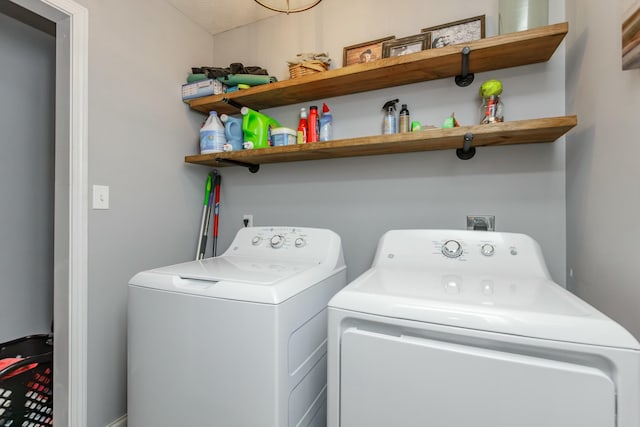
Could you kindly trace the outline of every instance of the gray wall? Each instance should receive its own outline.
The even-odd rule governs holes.
[[[460,161],[453,150],[449,151],[265,165],[255,176],[240,168],[222,168],[221,244],[226,247],[241,224],[242,215],[251,212],[257,225],[281,224],[330,228],[342,235],[350,280],[369,267],[379,238],[386,230],[404,228],[464,228],[467,214],[495,214],[498,230],[530,234],[541,244],[552,276],[561,284],[565,283],[565,226],[564,139],[552,144],[478,149],[475,159]],[[422,28],[483,14],[487,14],[487,36],[497,34],[497,0],[471,1],[453,0],[446,3],[405,0],[392,4],[382,0],[324,0],[319,6],[305,13],[279,16],[214,36],[214,64],[223,66],[233,62],[263,66],[283,80],[288,78],[287,60],[302,52],[328,52],[337,67],[341,67],[342,47],[391,35],[399,38],[419,33]],[[298,108],[326,101],[333,112],[335,138],[380,134],[382,118],[381,107],[386,100],[398,98],[409,106],[412,119],[439,126],[452,111],[462,124],[475,124],[479,116],[478,88],[483,81],[492,78],[503,79],[506,120],[564,115],[564,49],[562,45],[548,63],[478,74],[471,88],[457,88],[452,78],[272,109],[263,111],[290,127],[297,127]],[[564,2],[552,0],[550,4],[551,23],[564,21]]]
[[[2,276],[0,290],[0,342],[36,333],[49,332],[52,318],[53,293],[53,191],[55,38],[41,31],[0,13],[0,107],[0,271]]]
[[[181,85],[185,81],[191,66],[212,63],[211,36],[188,20],[164,0],[128,1],[79,0],[89,10],[89,184],[109,185],[111,209],[89,211],[88,328],[88,427],[103,427],[126,412],[126,317],[128,281],[137,271],[194,258],[206,169],[184,164],[183,158],[197,139],[202,116],[189,111],[181,101]]]
[[[640,69],[621,71],[621,17],[623,12],[633,1],[613,2],[617,7],[595,0],[572,0],[567,2],[567,12],[572,24],[571,36],[567,44],[567,110],[580,116],[578,129],[567,140],[567,245],[568,287],[624,326],[640,339],[640,265],[637,259],[640,234],[637,223],[640,216],[640,200],[638,196],[640,145],[638,141],[638,116],[640,109]],[[602,109],[603,99],[608,106]]]
[[[496,33],[497,0],[473,2],[454,0],[447,3],[403,0],[402,7],[389,8],[389,3],[381,0],[326,0],[306,14],[275,17],[213,38],[162,0],[130,1],[77,0],[89,10],[89,183],[111,186],[111,210],[89,212],[88,427],[102,427],[126,412],[126,323],[127,281],[137,271],[193,258],[195,248],[204,179],[209,169],[182,163],[184,155],[197,152],[197,133],[204,116],[189,111],[180,101],[180,87],[192,65],[227,65],[232,62],[266,66],[280,77],[287,77],[286,60],[302,51],[329,51],[339,67],[343,46],[394,34],[399,37],[415,34],[425,27],[487,13],[489,36]],[[390,228],[463,227],[465,215],[472,213],[496,214],[498,230],[529,233],[541,243],[554,278],[564,284],[565,246],[564,142],[554,144],[480,149],[475,159],[463,163],[450,151],[264,166],[256,176],[238,168],[222,168],[223,178],[220,248],[225,249],[240,226],[242,213],[254,213],[256,224],[291,224],[331,228],[342,235],[351,279],[369,266],[378,237]],[[464,124],[475,123],[479,100],[476,95],[479,84],[490,77],[504,79],[507,120],[564,115],[564,54],[561,48],[549,63],[478,75],[472,88],[458,89],[450,79],[326,100],[334,110],[336,138],[379,133],[382,102],[396,96],[409,104],[414,119],[439,125],[452,110]],[[288,126],[295,126],[299,105],[266,111]],[[563,1],[552,0],[552,22],[563,21]]]

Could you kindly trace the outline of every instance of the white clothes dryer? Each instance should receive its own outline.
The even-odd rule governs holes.
[[[330,230],[292,227],[259,227],[241,229],[228,249],[221,256],[169,266],[139,273],[132,278],[129,285],[128,328],[128,427],[216,426],[227,427],[272,427],[297,426],[324,427],[326,423],[326,346],[327,302],[346,282],[346,271],[340,237]]]
[[[640,427],[640,344],[622,327],[553,281],[548,273],[539,245],[530,237],[520,234],[454,230],[398,230],[388,232],[381,238],[372,267],[335,295],[329,303],[328,427]]]

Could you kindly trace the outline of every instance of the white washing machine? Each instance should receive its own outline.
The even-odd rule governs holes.
[[[328,427],[636,427],[640,426],[640,344],[623,328],[551,280],[538,244],[523,234],[446,230],[399,230],[388,232],[381,238],[372,267],[335,295],[329,303]]]
[[[227,251],[220,256],[142,272],[132,277],[129,286],[128,329],[128,427],[152,427],[203,426],[241,427],[326,426],[326,347],[327,301],[347,283],[340,237],[330,230],[292,227],[261,227],[241,229]]]

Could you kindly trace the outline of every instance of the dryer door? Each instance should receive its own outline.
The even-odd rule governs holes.
[[[518,354],[407,336],[391,336],[351,328],[344,331],[341,342],[340,427],[553,427],[615,427],[615,385],[605,373],[595,368]]]

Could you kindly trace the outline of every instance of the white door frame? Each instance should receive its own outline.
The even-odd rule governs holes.
[[[54,417],[56,426],[87,427],[87,332],[88,196],[87,172],[88,160],[88,12],[86,8],[70,0],[10,0],[21,6],[56,23],[56,121],[55,150],[56,154],[55,191],[54,270]]]

